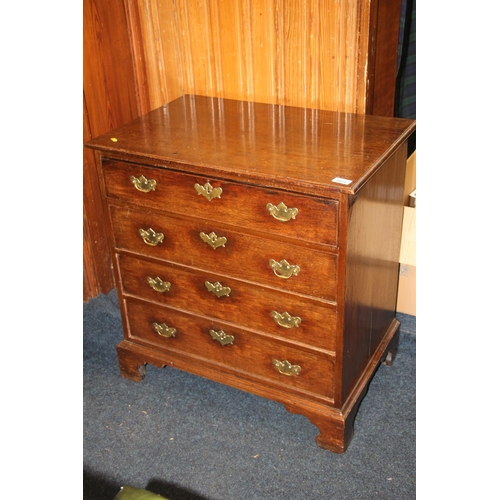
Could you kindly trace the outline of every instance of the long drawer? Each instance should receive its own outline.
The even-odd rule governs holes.
[[[228,294],[219,297],[207,289],[207,282],[213,284],[218,280],[216,275],[173,264],[155,262],[122,254],[118,256],[119,266],[123,290],[125,294],[143,298],[160,304],[211,317],[285,339],[291,342],[298,342],[333,352],[335,348],[337,315],[337,307],[335,303],[328,303],[270,289],[225,277],[222,283],[231,290]]]
[[[211,272],[293,292],[334,301],[336,300],[337,262],[337,254],[315,250],[281,241],[272,240],[217,227],[216,223],[200,219],[182,219],[159,213],[110,206],[114,229],[115,247],[121,249]],[[215,241],[224,241],[223,245],[213,248],[202,236],[202,232],[205,237],[216,236]]]
[[[329,398],[333,398],[334,361],[330,358],[317,355],[238,328],[228,327],[224,324],[164,307],[128,298],[126,305],[128,312],[130,333],[128,338],[133,341],[150,345],[163,350],[191,355],[248,375],[267,379],[300,390],[320,395]]]
[[[198,217],[272,234],[336,247],[338,243],[338,200],[315,198],[306,196],[214,179],[208,179],[163,169],[105,159],[102,163],[105,180],[107,197],[121,200],[147,207],[166,211],[177,214]]]

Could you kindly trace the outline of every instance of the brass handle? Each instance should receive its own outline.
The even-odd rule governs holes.
[[[175,337],[176,335],[176,329],[168,326],[165,323],[159,324],[155,322],[152,325],[156,332],[161,336],[169,338],[171,337]]]
[[[194,186],[199,195],[203,195],[208,201],[212,201],[212,199],[216,198],[220,198],[223,191],[221,187],[213,188],[209,182],[208,182],[203,186],[199,185],[201,184],[196,183]]]
[[[139,228],[139,233],[145,243],[151,246],[155,246],[162,242],[164,238],[164,234],[160,232],[156,233],[153,229],[149,228],[147,231],[141,228],[140,230]]]
[[[269,202],[266,206],[270,214],[276,219],[285,222],[291,219],[295,219],[298,213],[298,208],[288,208],[282,201],[276,206]]]
[[[166,291],[170,291],[171,283],[167,281],[163,281],[159,276],[154,279],[150,277],[147,277],[147,282],[151,288],[152,288],[156,291],[162,293]]]
[[[279,263],[272,258],[269,262],[270,267],[273,269],[275,275],[281,278],[289,279],[292,276],[297,276],[301,268],[297,265],[293,265],[289,264],[286,260],[283,260]]]
[[[207,281],[206,280],[205,285],[208,291],[214,293],[219,299],[223,296],[228,296],[232,292],[231,291],[230,287],[223,286],[220,282],[211,283]]]
[[[277,324],[285,328],[299,327],[301,321],[301,317],[292,317],[287,311],[281,314],[276,311],[271,311],[271,315]]]
[[[302,368],[298,365],[293,365],[286,360],[282,361],[277,360],[273,358],[272,363],[276,370],[280,373],[287,376],[298,376]]]
[[[217,330],[210,329],[209,332],[211,336],[214,340],[217,340],[220,344],[224,346],[224,345],[233,344],[235,337],[231,335],[226,334],[223,330],[215,331]]]
[[[212,247],[214,250],[219,247],[225,247],[225,243],[227,242],[227,238],[223,236],[219,237],[215,234],[217,233],[211,232],[208,236],[205,232],[200,232],[200,236],[202,240]]]
[[[148,180],[144,175],[142,175],[138,178],[134,177],[136,176],[131,176],[130,178],[133,184],[136,189],[142,192],[146,192],[155,191],[157,183],[156,179],[152,179]]]

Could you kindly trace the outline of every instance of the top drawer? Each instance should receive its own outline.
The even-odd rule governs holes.
[[[122,200],[136,204],[165,211],[207,219],[250,229],[265,234],[271,233],[280,236],[337,247],[338,243],[338,201],[288,193],[284,191],[262,188],[215,179],[209,179],[194,175],[180,173],[161,168],[148,167],[104,158],[102,162],[107,197]]]

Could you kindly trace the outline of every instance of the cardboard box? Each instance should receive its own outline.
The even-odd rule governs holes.
[[[400,313],[416,316],[416,266],[412,266],[407,264],[400,264],[399,282],[398,289],[397,305],[396,310]]]
[[[416,188],[416,149],[410,156],[407,160],[406,167],[405,186],[404,191],[404,206],[410,206],[410,195]]]
[[[416,208],[416,189],[412,191],[409,196],[409,206],[412,207]]]
[[[416,316],[416,208],[405,206],[404,209],[401,246],[400,251],[400,265],[398,293],[396,310],[401,313]]]
[[[404,206],[404,210],[402,232],[400,252],[399,263],[416,266],[416,208]]]

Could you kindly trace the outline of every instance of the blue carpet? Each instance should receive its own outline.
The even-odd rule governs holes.
[[[84,345],[84,447],[83,454],[84,476],[84,500],[111,500],[124,484],[147,489],[173,500],[268,500],[310,499],[361,500],[378,499],[410,500],[416,498],[416,326],[414,316],[397,315],[402,323],[398,355],[392,367],[380,365],[359,410],[354,426],[354,436],[346,453],[338,456],[315,445],[317,429],[306,417],[289,413],[282,405],[172,368],[160,369],[147,364],[145,380],[138,383],[121,378],[114,346],[123,338],[116,291],[87,302],[83,307]]]

